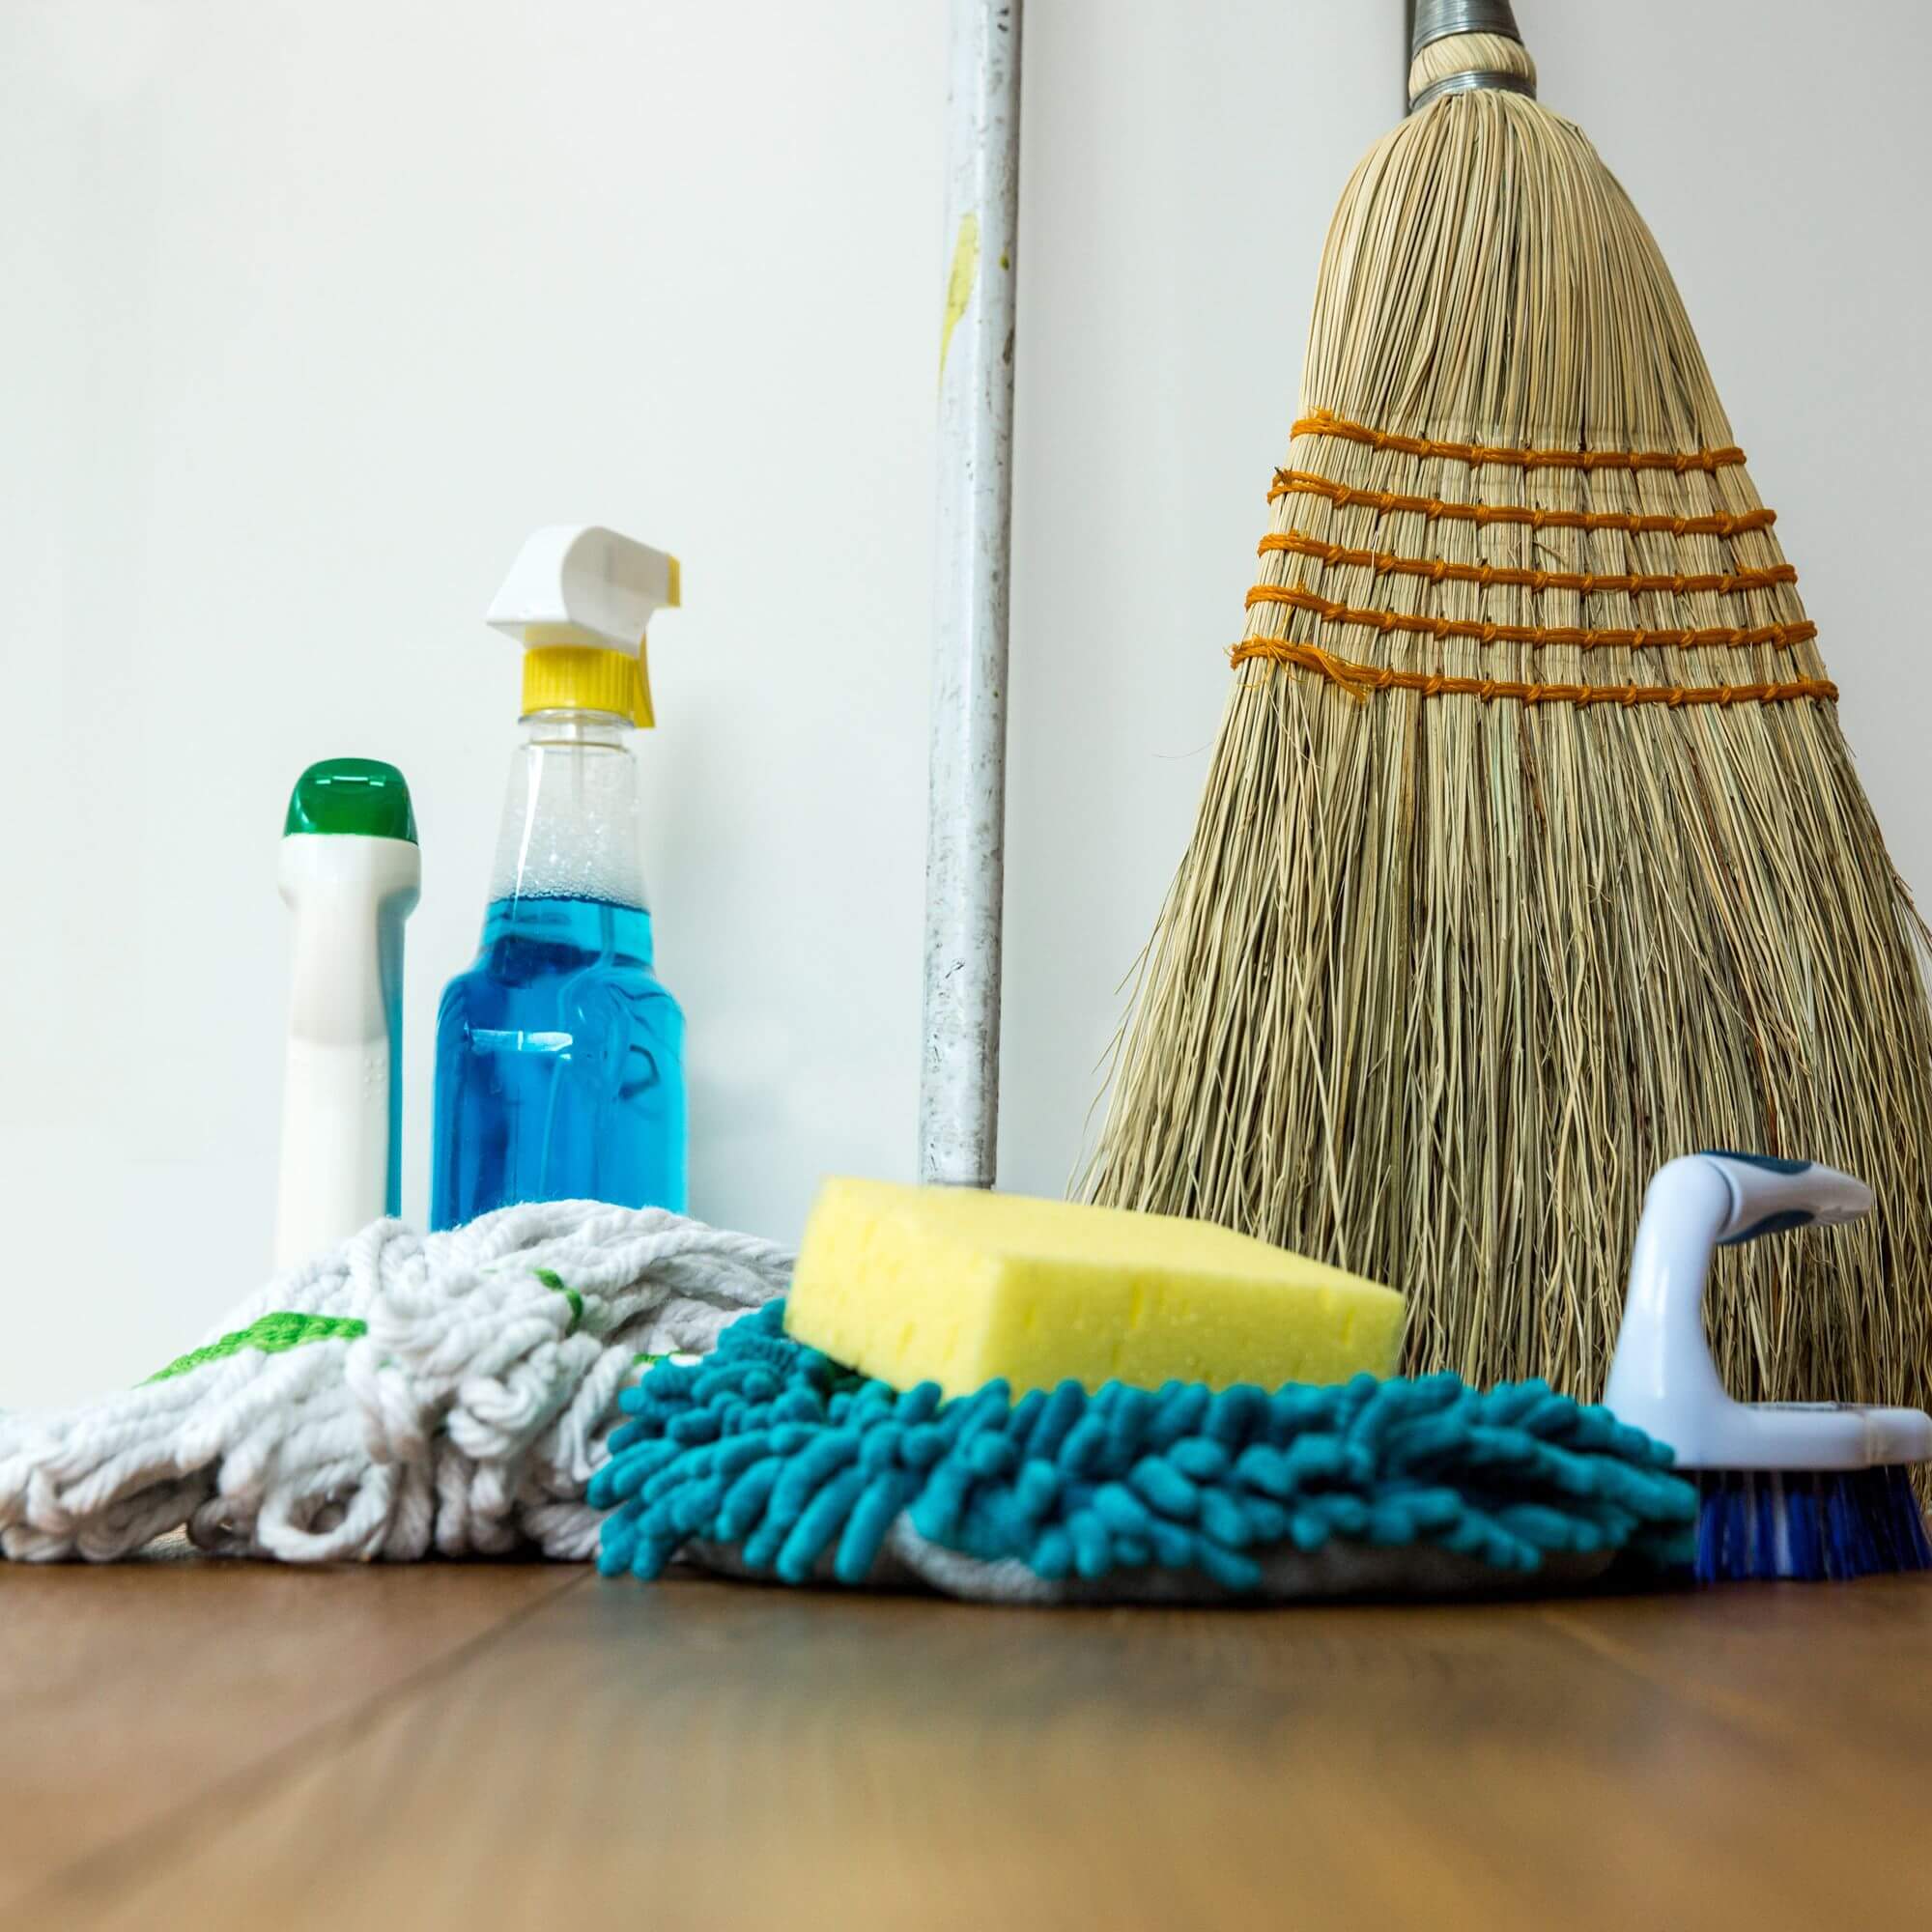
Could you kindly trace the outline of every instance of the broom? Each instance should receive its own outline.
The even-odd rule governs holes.
[[[1346,189],[1322,260],[1302,391],[1197,827],[1143,963],[1085,1192],[1099,1202],[1214,1219],[1400,1287],[1410,1298],[1410,1366],[1451,1369],[1477,1384],[1535,1375],[1584,1397],[1602,1389],[1645,1180],[1669,1156],[1712,1145],[1813,1155],[1873,1180],[1878,1212],[1824,1248],[1814,1232],[1747,1249],[1713,1313],[1715,1351],[1730,1387],[1748,1397],[1923,1401],[1932,1355],[1928,1211],[1932,1052],[1916,919],[1856,777],[1810,623],[1656,242],[1583,135],[1535,101],[1535,70],[1500,0],[1422,0],[1406,122],[1370,151]]]

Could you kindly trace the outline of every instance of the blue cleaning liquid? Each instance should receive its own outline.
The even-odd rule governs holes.
[[[435,1154],[430,1224],[440,1230],[513,1203],[580,1198],[685,1211],[687,1149],[682,1009],[653,973],[650,913],[601,899],[523,896],[489,906],[478,961],[447,985],[439,1015],[435,1086]]]

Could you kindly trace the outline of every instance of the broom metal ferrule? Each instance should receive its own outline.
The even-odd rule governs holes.
[[[1411,60],[1433,42],[1454,36],[1476,34],[1494,34],[1521,43],[1521,38],[1509,0],[1417,0],[1410,52]]]
[[[1449,75],[1428,87],[1410,100],[1407,112],[1413,114],[1446,95],[1484,90],[1505,91],[1535,99],[1537,90],[1534,82],[1521,75],[1494,71],[1468,71]]]

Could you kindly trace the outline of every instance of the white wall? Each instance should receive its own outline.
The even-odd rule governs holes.
[[[478,618],[518,541],[536,523],[599,519],[678,550],[690,604],[653,634],[660,731],[642,742],[662,966],[691,1013],[696,1212],[789,1237],[823,1170],[910,1173],[916,1075],[931,438],[939,310],[943,0],[7,0],[0,31],[0,549],[13,722],[0,770],[13,875],[0,973],[0,1198],[10,1210],[0,1404],[61,1399],[136,1378],[171,1356],[259,1275],[268,1251],[287,936],[271,875],[283,799],[305,761],[349,751],[394,758],[416,793],[428,884],[411,931],[408,1212],[422,1213],[434,1002],[473,945],[515,711],[515,655]],[[1023,172],[1004,1182],[1053,1193],[1071,1172],[1127,973],[1193,817],[1271,469],[1283,454],[1322,230],[1349,167],[1396,111],[1398,0],[1032,0]],[[1854,739],[1904,871],[1932,890],[1932,830],[1918,742],[1932,695],[1916,469],[1929,428],[1921,235],[1932,177],[1915,98],[1932,25],[1909,0],[1865,0],[1855,61],[1817,64],[1796,0],[1626,0],[1615,10],[1520,0],[1550,102],[1585,123],[1659,230],[1825,637]]]

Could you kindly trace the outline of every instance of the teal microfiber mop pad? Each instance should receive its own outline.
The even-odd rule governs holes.
[[[1620,1551],[1663,1568],[1689,1561],[1697,1492],[1669,1470],[1670,1452],[1600,1407],[1580,1405],[1533,1380],[1477,1393],[1450,1376],[1264,1389],[1172,1383],[1156,1391],[1111,1383],[1093,1393],[1070,1381],[1013,1403],[1004,1381],[948,1402],[932,1382],[903,1391],[863,1377],[784,1334],[782,1300],[727,1326],[714,1352],[694,1366],[659,1365],[620,1399],[630,1417],[611,1435],[611,1458],[591,1482],[590,1502],[607,1510],[599,1558],[605,1574],[656,1577],[680,1552],[715,1567],[794,1583],[927,1583],[955,1595],[1051,1602],[1322,1595],[1368,1590],[1428,1594],[1599,1574]]]

